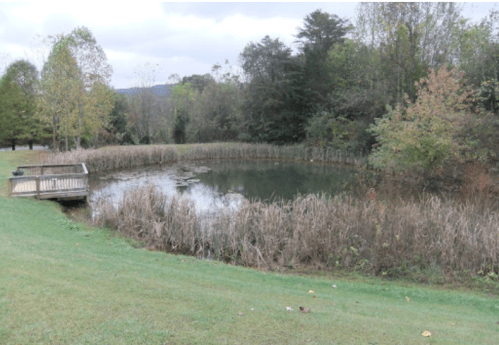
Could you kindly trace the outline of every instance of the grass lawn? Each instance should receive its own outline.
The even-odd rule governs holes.
[[[364,281],[341,278],[324,278],[282,274],[226,265],[222,263],[134,248],[131,242],[115,236],[109,231],[71,222],[54,202],[29,199],[12,199],[5,197],[7,177],[17,164],[38,161],[38,152],[0,152],[0,186],[4,195],[0,197],[0,344],[497,344],[499,337],[499,298],[472,293],[433,289],[421,286],[410,286],[373,279]],[[300,305],[312,309],[308,315],[299,311]],[[424,331],[431,331],[432,337],[421,336]]]

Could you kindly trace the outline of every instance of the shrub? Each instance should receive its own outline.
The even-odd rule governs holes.
[[[406,170],[418,168],[429,169],[442,167],[449,159],[455,159],[461,162],[468,158],[474,157],[483,162],[492,152],[486,149],[480,149],[479,141],[471,139],[466,132],[469,128],[475,127],[479,122],[478,118],[472,114],[467,104],[469,93],[463,90],[459,79],[461,75],[454,69],[449,71],[443,66],[437,73],[432,69],[429,77],[416,83],[417,99],[412,105],[406,96],[406,109],[399,104],[394,109],[387,107],[388,113],[381,119],[376,119],[376,124],[371,126],[369,131],[375,134],[380,146],[372,151],[369,161],[376,167],[381,169]]]

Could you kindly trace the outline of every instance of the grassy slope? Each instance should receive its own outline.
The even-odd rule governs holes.
[[[496,344],[499,334],[499,300],[478,295],[376,282],[367,283],[276,274],[146,250],[133,248],[126,240],[114,237],[110,232],[70,222],[55,203],[30,199],[11,199],[0,197],[0,344],[29,344],[33,343],[72,344],[299,344],[307,343],[330,344]],[[36,159],[32,153],[2,153],[0,157],[0,173],[3,178],[15,168],[16,156],[23,161]],[[311,314],[299,313],[299,305],[311,308]],[[427,339],[420,334],[427,329],[433,336]],[[293,312],[286,312],[286,306],[293,307]],[[307,292],[314,289],[315,299]]]

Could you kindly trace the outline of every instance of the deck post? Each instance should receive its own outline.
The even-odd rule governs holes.
[[[12,194],[12,182],[9,178],[8,185],[8,196],[10,197]]]
[[[40,200],[40,178],[38,175],[36,178],[36,186],[37,196],[37,200]]]

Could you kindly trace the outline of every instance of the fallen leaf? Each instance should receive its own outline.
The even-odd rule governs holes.
[[[332,285],[333,288],[336,288],[336,285]]]
[[[307,292],[313,294],[315,292],[312,290],[310,290]]]
[[[241,316],[244,314],[241,312],[239,312],[238,315]]]
[[[254,311],[254,308],[249,309],[252,311]]]
[[[454,322],[450,322],[450,325],[454,326],[456,324]]]
[[[288,311],[292,311],[293,309],[290,307],[286,307],[287,312]]]
[[[425,331],[421,334],[426,337],[430,337],[431,335],[432,334],[428,331]]]
[[[79,246],[81,244],[77,243],[76,246]]]
[[[305,308],[300,306],[300,311],[303,313],[308,313],[310,312],[310,308]]]
[[[316,296],[314,295],[311,297],[316,298]]]
[[[410,300],[410,298],[406,296],[405,299],[408,303]]]

